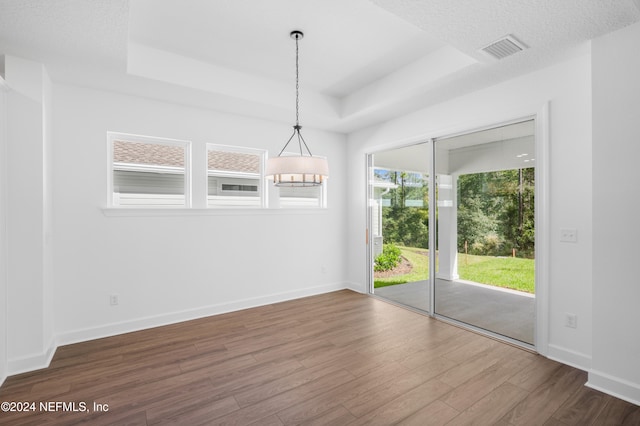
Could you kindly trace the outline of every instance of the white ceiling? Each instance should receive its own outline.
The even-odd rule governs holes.
[[[294,76],[295,44],[288,34],[294,28],[306,32],[300,43],[301,124],[342,132],[349,132],[551,64],[584,52],[589,40],[640,20],[640,0],[422,0],[90,0],[0,0],[0,52],[44,62],[53,80],[129,93],[291,123],[294,119]],[[506,34],[513,34],[530,48],[498,62],[478,50]]]

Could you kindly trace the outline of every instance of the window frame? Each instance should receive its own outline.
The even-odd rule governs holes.
[[[134,208],[139,209],[187,209],[192,207],[192,186],[191,141],[125,133],[108,131],[107,134],[107,207],[117,209],[130,209]],[[115,201],[114,167],[116,163],[113,158],[115,141],[139,143],[156,145],[175,146],[183,148],[184,152],[184,204],[172,206],[164,205],[143,205],[131,206],[116,204]],[[139,171],[164,170],[166,166],[152,166],[146,167],[133,164],[125,168]],[[169,165],[165,169],[172,169]]]

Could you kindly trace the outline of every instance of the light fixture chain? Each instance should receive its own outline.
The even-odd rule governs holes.
[[[295,30],[290,33],[290,37],[295,39],[296,45],[296,59],[295,63],[296,71],[296,80],[295,84],[296,96],[296,120],[293,132],[280,152],[277,158],[269,158],[267,164],[267,175],[273,177],[274,186],[306,187],[323,185],[323,183],[328,176],[328,167],[326,159],[319,157],[314,157],[302,135],[299,117],[300,101],[299,66],[299,45],[298,41],[305,36],[301,31]],[[291,155],[283,155],[287,148],[296,137],[299,146],[300,156]],[[305,148],[308,155],[307,157],[304,152]]]
[[[296,126],[299,126],[299,59],[298,36],[295,37],[296,49]]]

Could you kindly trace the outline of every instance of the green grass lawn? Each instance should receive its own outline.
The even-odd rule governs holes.
[[[508,257],[502,257],[482,256],[458,254],[458,272],[461,279],[501,287],[534,293],[534,260]],[[376,278],[374,282],[375,288],[428,279],[429,269],[427,250],[418,248],[406,247],[400,247],[402,254],[413,266],[413,270],[407,274],[384,278]]]

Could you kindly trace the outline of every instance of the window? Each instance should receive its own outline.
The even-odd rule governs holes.
[[[263,174],[265,151],[253,149],[207,144],[207,207],[251,207],[258,208],[266,206],[264,195],[265,191]]]
[[[190,176],[190,142],[108,132],[108,138],[110,165],[110,205],[126,207],[190,207],[191,203]]]
[[[210,144],[200,145],[195,153],[200,168],[192,169],[192,151],[191,142],[187,141],[112,132],[108,132],[108,207],[175,208],[192,208],[192,199],[198,200],[195,207],[255,209],[267,208],[270,203],[276,208],[326,208],[326,182],[319,186],[305,187],[268,187],[264,173],[267,151],[258,149]],[[206,178],[206,188],[201,185],[196,186],[197,193],[193,196],[191,180],[194,172],[198,183],[203,184]],[[122,210],[109,214],[138,214],[134,208],[127,213]]]

